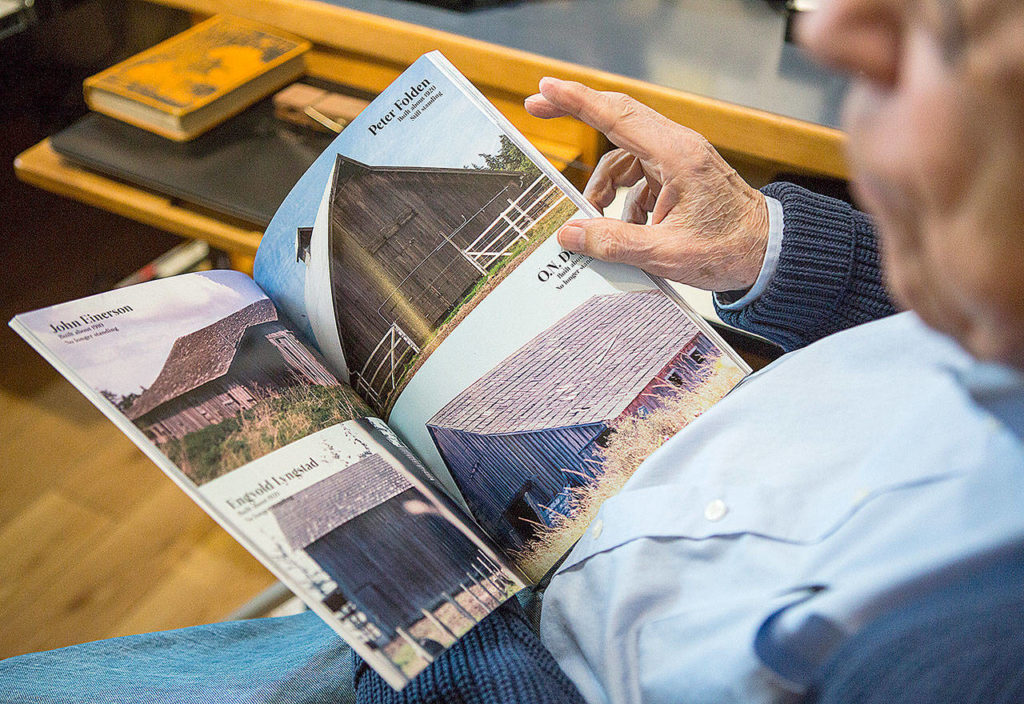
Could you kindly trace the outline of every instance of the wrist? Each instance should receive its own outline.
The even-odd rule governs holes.
[[[763,266],[769,237],[770,221],[764,194],[743,184],[746,191],[745,203],[733,212],[733,217],[723,223],[724,227],[720,232],[718,249],[722,256],[714,264],[714,280],[708,288],[714,291],[721,292],[734,299],[739,298],[755,284]]]
[[[762,271],[768,247],[770,228],[769,210],[765,196],[759,191],[753,189],[751,206],[746,209],[738,229],[742,235],[744,243],[737,279],[739,285],[732,287],[734,291],[739,291],[741,295],[755,284]]]
[[[763,244],[758,244],[752,260],[758,267],[753,277],[752,283],[744,288],[739,288],[717,293],[715,297],[717,304],[726,310],[743,308],[759,298],[767,287],[775,272],[781,252],[783,233],[783,213],[781,203],[774,198],[762,195],[761,199],[764,210],[764,228],[755,234]]]

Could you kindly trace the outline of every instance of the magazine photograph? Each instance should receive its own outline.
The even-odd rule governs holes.
[[[420,59],[341,134],[298,183],[265,234],[256,263],[255,279],[295,319],[305,326],[321,351],[351,375],[350,382],[381,416],[386,416],[407,380],[454,327],[530,250],[578,211],[566,194],[444,70],[446,63]]]
[[[324,429],[202,487],[202,495],[241,523],[255,544],[282,569],[292,587],[342,635],[361,644],[366,659],[399,679],[411,678],[485,616],[525,586],[520,576],[506,567],[491,546],[467,526],[458,509],[429,489],[417,464],[396,448],[392,433],[372,419],[362,418]]]
[[[19,322],[100,402],[102,410],[146,439],[144,446],[168,474],[237,536],[335,629],[359,646],[365,657],[398,684],[415,675],[477,622],[526,585],[456,506],[437,491],[423,469],[386,426],[371,417],[368,407],[348,385],[338,381],[317,352],[303,344],[252,280],[236,271],[210,271],[148,282],[19,316]]]
[[[367,414],[366,405],[327,369],[318,353],[302,344],[277,314],[274,304],[246,277],[230,271],[215,271],[188,278],[157,281],[142,291],[116,292],[61,307],[56,320],[54,311],[24,318],[36,334],[59,340],[52,348],[62,361],[81,373],[86,382],[134,423],[191,481],[201,485],[296,439],[326,427]]]
[[[484,528],[532,579],[540,579],[581,535],[602,497],[612,494],[656,446],[649,442],[609,473],[595,453],[611,434],[623,440],[626,421],[671,395],[644,389],[662,375],[695,410],[687,418],[716,402],[747,370],[713,332],[680,309],[680,300],[638,269],[595,261],[562,250],[551,235],[568,220],[588,214],[591,207],[553,167],[468,85],[440,55],[422,57],[346,129],[301,180],[270,226],[256,261],[256,280],[296,318],[305,321],[317,344],[371,408],[387,422],[451,492],[465,502]],[[564,330],[549,359],[532,362],[544,372],[519,372],[513,415],[543,415],[538,374],[557,374],[567,417],[575,421],[576,440],[563,433],[555,456],[532,457],[523,449],[514,463],[494,463],[491,455],[454,451],[452,437],[468,438],[467,429],[437,425],[457,412],[470,416],[485,378],[503,379],[500,369],[529,355],[517,353],[558,325]],[[616,412],[597,419],[586,401],[587,374],[608,375],[602,365],[628,353],[634,337],[668,325],[679,332],[673,348],[642,362],[627,357],[621,364],[647,364],[621,393],[633,396]],[[609,322],[590,299],[649,291],[649,316],[629,307],[646,299],[634,295],[621,298],[622,311]],[[582,354],[593,339],[607,340],[608,352],[587,370],[567,364],[572,349]],[[640,426],[667,425],[649,437],[666,437],[686,424],[680,411],[671,422],[662,412]],[[668,371],[671,360],[684,352],[704,361]],[[490,430],[486,437],[523,440],[520,429]],[[648,321],[647,329],[614,328],[633,319]],[[447,115],[456,115],[472,130],[454,131]],[[629,406],[638,395],[650,401]]]
[[[456,396],[425,423],[442,459],[480,522],[510,552],[524,572],[538,579],[564,554],[588,526],[604,498],[614,494],[649,454],[732,388],[743,373],[674,303],[655,289],[593,296],[536,336]]]

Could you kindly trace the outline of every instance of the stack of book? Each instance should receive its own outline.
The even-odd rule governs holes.
[[[190,140],[300,76],[304,71],[303,56],[312,45],[307,41],[260,24],[228,15],[217,15],[86,80],[84,84],[85,99],[90,108],[176,141]]]

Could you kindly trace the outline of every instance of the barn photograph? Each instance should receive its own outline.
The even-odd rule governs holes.
[[[514,352],[441,408],[427,423],[428,432],[477,520],[531,577],[538,577],[582,534],[603,497],[612,495],[651,451],[723,396],[744,374],[670,299],[657,290],[645,290],[592,296]]]
[[[143,433],[165,456],[199,486],[298,439],[341,422],[371,415],[367,406],[349,386],[342,384],[322,356],[305,342],[250,277],[233,270],[212,270],[159,279],[110,291],[27,314],[23,317],[37,335],[49,335],[56,343],[57,357],[79,380]]]
[[[319,356],[299,340],[295,333],[281,321],[271,300],[261,298],[216,321],[175,338],[153,382],[138,392],[117,399],[117,406],[196,484],[203,484],[299,438],[339,422],[366,415],[369,411],[351,389],[338,381]]]
[[[518,589],[519,583],[447,517],[435,499],[418,488],[386,458],[371,452],[345,468],[279,502],[269,508],[290,550],[304,552],[330,580],[327,585],[317,585],[323,602],[366,646],[389,660],[406,678],[414,675]]]
[[[313,227],[299,227],[295,233],[296,260],[306,264],[306,303],[308,310],[332,301],[333,317],[353,386],[384,418],[408,378],[452,328],[529,252],[577,211],[573,203],[503,134],[493,154],[466,154],[464,167],[400,166],[375,166],[338,154],[330,180],[326,208],[322,208]]]

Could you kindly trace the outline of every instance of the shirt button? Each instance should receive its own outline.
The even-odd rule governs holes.
[[[708,521],[715,522],[719,521],[725,517],[728,512],[728,508],[724,501],[720,499],[715,499],[708,503],[704,511],[704,516]]]
[[[599,538],[603,530],[603,521],[600,519],[595,519],[591,526],[591,535],[593,539]]]

